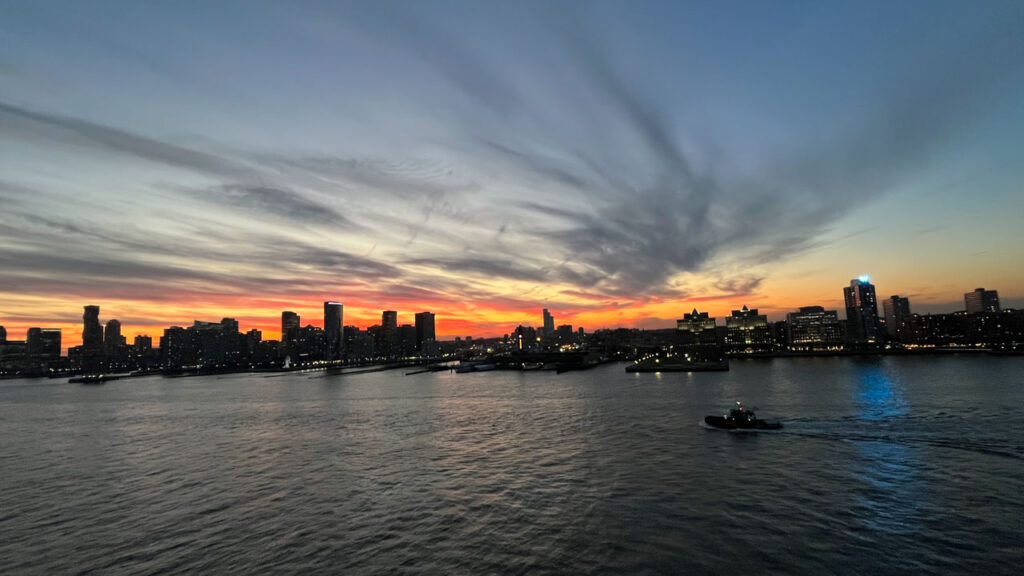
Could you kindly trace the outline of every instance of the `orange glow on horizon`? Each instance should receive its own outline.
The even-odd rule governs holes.
[[[372,301],[380,294],[364,295],[353,293],[344,299],[335,294],[304,294],[291,299],[283,296],[256,298],[228,295],[202,299],[194,296],[163,302],[122,299],[94,299],[75,294],[53,297],[0,294],[0,300],[8,303],[0,318],[10,340],[22,340],[29,327],[58,328],[62,330],[62,349],[81,345],[82,307],[88,304],[99,305],[101,324],[117,317],[122,325],[122,334],[130,345],[136,335],[149,335],[156,347],[166,327],[192,325],[193,320],[216,322],[227,316],[238,321],[240,331],[260,330],[264,340],[279,339],[281,311],[290,310],[300,315],[302,325],[323,326],[322,302],[339,301],[345,305],[343,323],[364,329],[381,323],[381,309],[398,310],[398,324],[414,324],[414,313],[427,310],[435,313],[437,338],[448,341],[457,337],[499,337],[512,332],[519,325],[542,326],[541,309],[549,307],[557,325],[570,324],[575,331],[582,326],[588,333],[605,328],[674,328],[676,319],[695,308],[721,320],[744,305],[767,315],[773,322],[802,306],[818,305],[843,312],[842,288],[849,280],[840,279],[826,285],[794,279],[778,282],[764,281],[753,293],[741,295],[716,293],[712,288],[695,297],[672,299],[610,299],[562,286],[515,286],[519,293],[538,293],[536,304],[531,307],[522,300],[498,295],[489,301],[410,299],[394,299],[378,303]],[[962,293],[947,293],[958,288],[952,287],[942,294],[911,294],[912,310],[914,305],[954,303],[962,299]],[[879,301],[898,292],[876,284]],[[1013,293],[999,293],[1005,299],[1014,299]],[[951,304],[950,312],[960,309]]]

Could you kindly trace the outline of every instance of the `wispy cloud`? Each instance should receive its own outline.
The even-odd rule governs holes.
[[[219,176],[236,176],[243,173],[243,168],[235,163],[211,154],[171,144],[98,123],[72,117],[35,111],[6,103],[0,102],[0,133],[4,138],[38,140],[45,142],[76,146],[121,154],[125,154],[151,161]]]

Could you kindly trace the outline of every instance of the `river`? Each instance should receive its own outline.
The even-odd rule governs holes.
[[[622,364],[560,375],[549,372],[426,373],[410,376],[394,371],[344,376],[302,373],[125,379],[91,387],[49,380],[0,380],[0,574],[307,573],[382,574],[717,574],[735,572],[790,574],[1019,573],[1024,555],[1024,357],[960,356],[733,360],[731,371],[718,373],[626,374]],[[723,413],[737,400],[786,425],[782,431],[733,434],[700,426],[704,414]]]

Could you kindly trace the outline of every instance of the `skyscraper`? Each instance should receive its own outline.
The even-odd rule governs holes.
[[[84,355],[102,355],[103,349],[103,328],[98,319],[100,307],[93,305],[84,306],[82,339],[83,343],[83,351]]]
[[[886,331],[891,338],[901,341],[905,339],[908,327],[908,323],[911,317],[908,298],[895,295],[883,301],[883,308],[886,325]]]
[[[93,373],[102,369],[104,352],[103,337],[103,328],[98,318],[101,307],[93,305],[84,306],[82,341],[82,351],[81,368],[86,373]]]
[[[435,331],[435,314],[426,311],[415,314],[416,344],[416,350],[423,351],[423,346],[425,342],[436,340]]]
[[[0,325],[0,343],[5,343],[6,341],[6,331],[4,327]]]
[[[554,320],[553,316],[549,312],[549,310],[545,308],[543,311],[543,329],[545,337],[552,337],[555,333],[555,327]]]
[[[121,335],[121,325],[118,319],[112,319],[107,322],[104,331],[104,346],[108,353],[112,353],[117,348],[120,343]]]
[[[295,342],[298,338],[300,327],[300,317],[297,313],[290,311],[283,311],[281,319],[281,342],[284,344]]]
[[[330,360],[336,360],[341,358],[343,346],[343,304],[338,302],[324,302],[324,331],[326,342],[326,357]]]
[[[984,312],[1000,312],[1000,305],[997,291],[993,290],[986,290],[983,288],[977,288],[972,292],[964,294],[965,309],[968,314],[972,314]]]
[[[395,355],[396,351],[397,325],[397,311],[382,311],[382,320],[380,334],[380,341],[378,349],[378,354],[386,357],[391,357]]]
[[[844,288],[844,297],[846,308],[848,331],[848,337],[853,341],[867,341],[872,342],[878,339],[879,325],[877,303],[874,285],[870,283],[868,276],[863,276],[851,280],[850,285]]]

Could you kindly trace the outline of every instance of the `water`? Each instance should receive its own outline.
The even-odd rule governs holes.
[[[398,371],[329,378],[307,374],[128,379],[93,387],[38,380],[0,382],[0,573],[233,573],[648,574],[749,572],[787,574],[1018,573],[1024,552],[1024,359],[964,356],[925,358],[828,358],[733,362],[730,373],[626,374],[620,364],[580,373],[431,373],[405,377]],[[703,429],[699,424],[705,414],[723,412],[737,399],[786,424],[783,431],[739,434]]]

